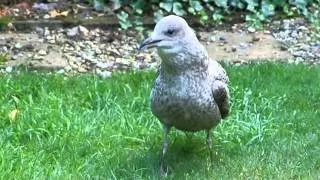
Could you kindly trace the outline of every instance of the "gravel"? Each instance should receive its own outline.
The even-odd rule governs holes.
[[[29,65],[34,67],[38,65],[42,67],[43,63],[49,65],[61,61],[61,66],[55,68],[60,74],[71,73],[80,73],[93,72],[102,78],[106,78],[110,77],[113,71],[118,70],[125,71],[130,70],[153,69],[159,65],[158,58],[154,50],[151,50],[151,53],[137,52],[136,48],[139,43],[137,39],[142,38],[141,34],[135,31],[131,31],[124,33],[119,30],[114,31],[98,29],[88,29],[83,26],[76,26],[66,29],[60,29],[52,30],[46,27],[45,28],[37,27],[34,33],[35,39],[23,36],[23,42],[21,39],[12,37],[0,37],[0,53],[8,54],[8,59],[17,63],[14,65],[23,64]],[[320,35],[315,33],[307,22],[299,20],[285,20],[280,22],[274,22],[270,28],[262,31],[265,34],[271,34],[276,40],[280,42],[279,50],[291,52],[292,58],[287,61],[293,63],[320,64]],[[252,40],[247,42],[238,43],[234,44],[229,42],[229,37],[215,35],[211,35],[205,38],[206,44],[215,43],[223,47],[225,52],[236,53],[240,53],[244,50],[250,49],[254,43],[264,41],[255,35],[257,33],[255,29],[247,29],[248,33],[252,34]],[[11,63],[4,66],[2,64],[2,72],[11,72],[15,69]],[[240,29],[236,31],[247,32]],[[237,29],[233,27],[234,32]],[[236,65],[240,62],[234,62]]]
[[[281,42],[281,47],[280,45],[281,50],[288,51],[292,54],[294,59],[290,61],[296,63],[315,64],[320,64],[320,50],[319,46],[320,42],[320,36],[313,30],[311,26],[307,24],[304,20],[298,19],[292,19],[290,20],[283,20],[280,24],[279,28],[275,30],[273,34],[274,38]]]
[[[39,26],[35,32],[38,36],[38,42],[23,44],[23,42],[15,42],[15,40],[2,38],[0,42],[7,42],[0,46],[0,53],[9,53],[9,59],[16,60],[24,56],[23,61],[32,63],[45,62],[47,58],[53,58],[49,56],[51,52],[57,52],[61,55],[62,59],[55,57],[57,61],[66,61],[69,68],[66,72],[99,72],[98,75],[104,78],[111,77],[109,73],[118,70],[143,69],[153,68],[158,65],[156,60],[155,53],[148,54],[150,53],[137,52],[136,48],[138,43],[137,38],[138,36],[136,32],[131,33],[136,36],[127,35],[118,31],[104,31],[100,29],[94,29],[90,30],[82,26],[78,26],[68,29],[50,30],[47,28],[42,29]]]

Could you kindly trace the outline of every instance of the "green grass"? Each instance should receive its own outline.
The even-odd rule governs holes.
[[[162,140],[162,130],[160,124],[150,112],[149,97],[155,76],[155,72],[144,72],[123,74],[119,73],[106,81],[90,75],[71,77],[65,77],[61,75],[26,73],[0,75],[0,179],[75,179],[109,178],[120,179],[154,179],[158,177],[159,156]],[[195,133],[190,140],[181,132],[174,129],[171,133],[167,163],[170,169],[169,179],[183,178],[188,179],[203,179],[207,178],[226,179],[320,179],[320,68],[301,65],[267,64],[253,64],[245,66],[228,66],[227,71],[230,76],[233,108],[231,115],[214,130],[214,164],[210,169],[208,152],[205,142],[205,132]],[[21,112],[14,121],[7,115],[16,108]]]

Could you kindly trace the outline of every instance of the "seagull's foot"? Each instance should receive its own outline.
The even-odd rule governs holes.
[[[164,162],[161,162],[160,167],[160,176],[163,177],[167,177],[168,173],[168,168],[165,164],[164,166]]]

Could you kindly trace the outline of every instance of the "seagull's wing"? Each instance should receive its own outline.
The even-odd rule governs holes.
[[[230,111],[230,98],[228,86],[229,79],[225,71],[219,63],[215,61],[210,60],[209,71],[210,74],[212,79],[212,91],[214,99],[217,104],[218,105],[221,116],[223,119],[227,117]]]
[[[210,59],[209,64],[209,72],[211,76],[212,76],[214,80],[218,80],[223,82],[223,83],[227,84],[229,83],[229,79],[224,69],[217,61],[213,60]]]

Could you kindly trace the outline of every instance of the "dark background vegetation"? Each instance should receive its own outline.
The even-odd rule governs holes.
[[[84,3],[89,5],[100,11],[108,10],[116,14],[123,28],[129,28],[141,24],[140,17],[144,16],[153,17],[155,21],[167,14],[175,14],[181,16],[193,16],[202,23],[205,24],[220,22],[227,19],[239,18],[249,23],[250,26],[261,27],[263,22],[269,21],[275,18],[283,18],[297,16],[302,16],[313,22],[318,21],[319,13],[320,0],[193,0],[189,1],[185,0],[169,0],[165,1],[157,0],[106,0],[46,0],[39,1],[33,0],[1,0],[2,4],[7,5],[22,2],[55,2],[59,1],[61,2]],[[132,21],[133,18],[137,21]]]

